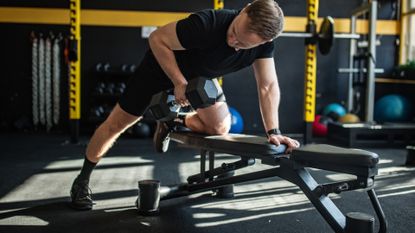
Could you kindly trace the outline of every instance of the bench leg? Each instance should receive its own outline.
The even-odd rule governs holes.
[[[415,146],[408,146],[406,147],[407,151],[406,160],[405,165],[412,166],[414,166],[415,164]]]
[[[216,193],[216,197],[223,198],[233,198],[234,196],[234,186],[233,184],[229,184],[231,185],[223,186],[217,189]],[[222,174],[217,177],[217,179],[228,178],[228,177],[232,177],[235,173],[234,171],[229,171],[229,172]]]

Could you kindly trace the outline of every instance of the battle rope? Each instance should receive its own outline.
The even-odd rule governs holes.
[[[31,37],[32,41],[32,117],[33,123],[35,127],[39,124],[39,98],[38,87],[39,83],[38,68],[38,40],[35,35],[32,31]]]

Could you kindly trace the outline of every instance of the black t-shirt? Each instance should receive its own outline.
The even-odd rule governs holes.
[[[241,49],[237,51],[227,44],[227,30],[234,18],[238,15],[239,11],[235,10],[204,10],[192,14],[186,18],[178,21],[176,28],[178,39],[185,50],[174,51],[179,68],[187,79],[200,76],[211,78],[216,77],[237,71],[250,65],[258,58],[268,58],[273,57],[274,50],[274,46],[273,42],[268,42],[257,47],[249,49]],[[148,54],[153,59],[155,59],[152,54]]]

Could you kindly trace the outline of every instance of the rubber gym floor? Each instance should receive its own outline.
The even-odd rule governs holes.
[[[65,144],[66,136],[60,135],[0,134],[1,155],[0,172],[0,232],[8,233],[23,232],[83,232],[87,233],[100,232],[138,232],[142,233],[175,232],[191,233],[216,232],[227,233],[244,232],[282,232],[286,233],[307,232],[333,232],[328,225],[298,188],[290,183],[277,177],[253,182],[236,185],[234,199],[221,199],[214,197],[208,192],[160,202],[161,212],[159,216],[145,217],[138,215],[134,204],[137,194],[137,181],[144,179],[158,179],[165,185],[185,181],[186,177],[197,172],[199,168],[199,152],[173,144],[168,154],[157,154],[153,152],[151,140],[122,137],[98,166],[92,175],[91,187],[96,204],[92,211],[74,211],[67,206],[69,191],[72,182],[81,167],[87,138],[81,138],[81,144]],[[381,157],[379,173],[376,179],[375,188],[389,224],[389,232],[406,233],[415,232],[415,167],[404,166],[406,151],[397,149],[372,149]],[[364,191],[352,191],[332,196],[336,205],[345,213],[355,211],[374,214],[368,198]],[[311,173],[320,182],[344,179],[347,175],[312,169]],[[235,160],[234,156],[219,154],[216,163]],[[249,171],[264,169],[268,167],[259,163],[244,170]]]

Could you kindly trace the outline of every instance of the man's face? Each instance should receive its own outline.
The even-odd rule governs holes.
[[[249,49],[258,46],[269,41],[263,39],[255,33],[248,30],[248,24],[250,20],[247,14],[243,10],[233,21],[229,27],[227,33],[227,44],[233,48],[237,51],[240,49]]]

